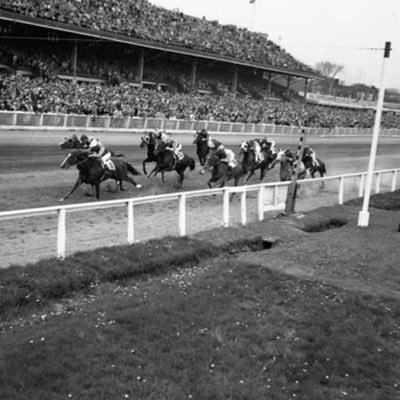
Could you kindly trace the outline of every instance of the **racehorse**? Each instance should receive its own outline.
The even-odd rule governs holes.
[[[64,139],[64,141],[59,143],[58,145],[60,149],[83,149],[84,147],[80,139],[78,138],[76,134],[74,134],[70,137]],[[111,150],[106,148],[107,149],[105,150],[110,152],[112,157],[122,157],[125,155],[121,154],[116,154],[112,151]]]
[[[279,176],[281,181],[288,181],[292,180],[294,171],[294,156],[291,150],[287,149],[285,150],[280,150],[278,153],[274,162],[274,165],[276,162],[280,162],[280,169]],[[307,173],[306,167],[302,161],[300,163],[300,169],[298,174],[297,179],[304,179]]]
[[[89,184],[95,187],[97,201],[100,199],[100,183],[108,179],[113,179],[119,182],[120,189],[123,190],[122,181],[126,181],[131,183],[136,187],[140,189],[141,185],[136,183],[128,174],[129,173],[133,175],[140,175],[141,173],[134,168],[131,164],[118,158],[112,159],[115,169],[105,173],[100,160],[89,156],[87,151],[75,150],[68,154],[60,166],[63,169],[67,169],[75,164],[79,172],[78,178],[73,188],[67,195],[60,199],[60,201],[66,200],[83,183]]]
[[[270,155],[270,151],[264,148],[261,148],[261,153],[263,156],[263,161],[256,161],[255,151],[252,148],[252,140],[242,142],[240,146],[239,155],[243,153],[242,164],[243,169],[247,175],[246,182],[252,177],[257,169],[260,169],[260,181],[262,181],[265,176],[267,170],[270,163],[273,159]]]
[[[195,168],[195,160],[187,155],[188,154],[183,154],[183,158],[179,160],[176,156],[172,150],[168,149],[166,145],[159,140],[157,140],[155,145],[154,152],[157,158],[156,165],[153,169],[148,175],[148,178],[160,172],[162,176],[163,183],[165,183],[164,173],[175,170],[179,176],[176,187],[181,188],[183,183],[185,170],[189,167],[192,172]]]
[[[203,168],[201,172],[202,173],[204,173],[204,164],[205,166],[207,160],[207,156],[209,155],[211,150],[209,146],[209,140],[207,131],[204,129],[200,130],[202,131],[197,131],[194,136],[194,140],[193,142],[196,146],[196,153],[198,157],[200,164]],[[211,139],[215,146],[215,150],[222,143],[214,139]]]
[[[318,163],[318,165],[317,166],[313,164],[312,158],[309,156],[305,156],[302,160],[305,166],[305,167],[310,174],[312,178],[315,178],[315,173],[318,172],[321,178],[327,173],[326,166],[324,162],[321,159],[317,158],[316,159]]]
[[[141,138],[140,148],[145,148],[143,147],[147,146],[147,158],[143,161],[142,165],[144,174],[147,175],[147,170],[146,172],[145,164],[149,162],[157,162],[157,157],[154,153],[154,151],[156,143],[156,133],[152,131],[151,131]]]
[[[245,174],[242,165],[239,164],[231,169],[226,162],[222,161],[219,156],[218,151],[210,156],[207,163],[207,167],[212,169],[211,177],[207,183],[210,189],[214,183],[215,186],[220,188],[225,186],[226,181],[234,179],[234,186],[238,186],[241,184]],[[230,200],[232,200],[235,193],[232,193]]]

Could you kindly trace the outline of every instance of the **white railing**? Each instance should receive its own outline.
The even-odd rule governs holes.
[[[187,210],[186,201],[190,198],[222,194],[222,226],[226,227],[230,225],[230,213],[231,203],[230,198],[233,193],[240,196],[240,221],[243,226],[247,223],[248,208],[247,195],[252,192],[257,192],[257,221],[262,221],[266,212],[281,210],[285,205],[287,188],[290,182],[273,182],[244,186],[219,188],[167,194],[152,196],[68,205],[0,212],[0,221],[4,220],[57,214],[57,257],[63,259],[66,254],[66,241],[67,235],[66,224],[67,214],[72,212],[121,207],[126,207],[127,222],[126,229],[127,234],[126,238],[127,243],[131,244],[138,240],[135,235],[135,219],[134,214],[135,206],[166,201],[177,200],[178,211],[178,230],[180,236],[185,236],[187,232]],[[347,191],[351,198],[362,197],[363,194],[367,172],[330,176],[322,178],[308,179],[298,181],[301,188],[318,183],[334,182],[334,192],[337,191],[337,200],[333,204],[343,204],[346,192],[345,181],[349,181],[350,185]],[[393,175],[386,183],[386,190],[395,191],[400,169],[374,171],[375,183],[375,193],[379,193],[382,188],[382,176]],[[332,190],[329,194],[329,201],[332,202]],[[298,208],[305,208],[300,203],[298,203]],[[307,204],[307,198],[302,200]],[[358,184],[353,181],[358,180]],[[0,249],[0,259],[2,257]],[[323,205],[327,205],[325,201]]]
[[[182,120],[174,119],[130,117],[116,118],[108,116],[101,116],[66,114],[22,112],[17,111],[0,111],[0,129],[16,129],[35,130],[39,129],[50,130],[109,131],[108,130],[126,132],[141,131],[153,129],[165,129],[172,132],[184,132],[205,129],[211,132],[226,133],[244,133],[277,135],[282,134],[289,135],[298,134],[298,126],[290,126],[267,124],[239,123],[220,121]],[[326,128],[305,127],[307,135],[329,135],[336,136],[341,135],[345,136],[372,135],[372,128],[350,128],[346,127]],[[381,128],[380,135],[400,135],[400,129],[391,129]]]

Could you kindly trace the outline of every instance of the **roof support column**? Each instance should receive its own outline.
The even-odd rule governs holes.
[[[144,67],[144,49],[141,49],[139,54],[138,69],[137,81],[140,83],[142,83],[143,79]]]
[[[73,46],[72,48],[71,59],[71,63],[74,79],[75,83],[76,82],[77,76],[77,65],[78,49],[78,45],[76,41],[75,41]]]
[[[287,80],[286,92],[289,93],[291,85],[291,81],[292,77],[291,75],[288,75]]]
[[[267,85],[267,94],[268,100],[271,96],[271,92],[272,78],[272,73],[270,72],[268,72]]]
[[[197,64],[198,64],[197,60],[194,60],[192,64],[191,75],[191,89],[194,90],[196,85],[197,71]]]
[[[232,92],[235,93],[236,93],[237,89],[238,77],[238,67],[236,66],[234,66],[233,76],[232,85]]]
[[[304,99],[306,102],[308,92],[308,88],[309,78],[305,78],[304,93]]]

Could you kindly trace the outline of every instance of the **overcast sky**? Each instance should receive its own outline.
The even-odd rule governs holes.
[[[329,61],[344,65],[344,71],[337,77],[348,84],[357,83],[379,86],[382,66],[383,50],[370,50],[374,49],[383,49],[385,42],[389,40],[392,44],[392,51],[386,67],[385,87],[400,89],[400,0],[256,0],[254,5],[247,0],[150,0],[150,2],[168,9],[178,9],[186,14],[218,21],[223,24],[232,24],[268,34],[270,39],[279,44],[297,59],[313,67],[320,61]]]

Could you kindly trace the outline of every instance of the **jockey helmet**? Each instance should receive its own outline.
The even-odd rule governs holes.
[[[80,139],[82,139],[80,140],[84,143],[87,143],[89,141],[89,137],[85,134],[82,134]]]
[[[222,145],[219,145],[217,149],[218,151],[222,151],[226,149],[225,148],[224,145],[220,144]]]

